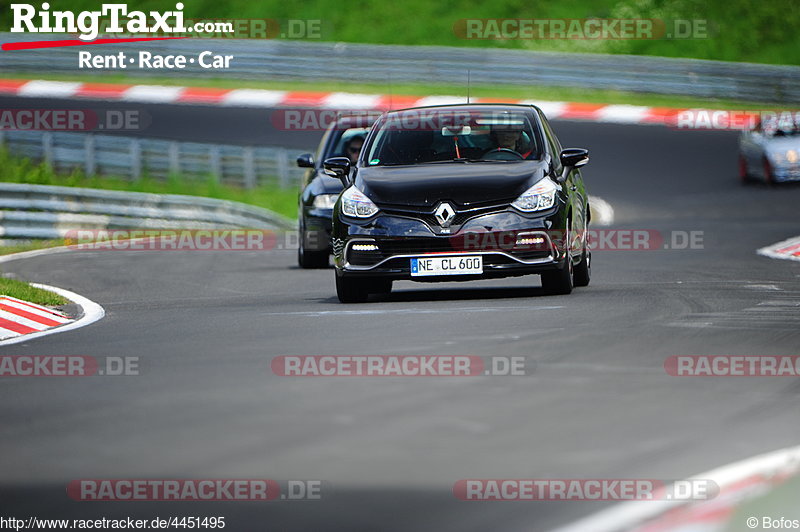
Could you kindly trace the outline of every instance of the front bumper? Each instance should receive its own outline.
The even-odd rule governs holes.
[[[781,165],[773,165],[773,179],[777,182],[785,182],[800,181],[800,165],[796,164],[794,165],[785,164]]]
[[[566,255],[565,221],[558,211],[546,216],[528,217],[509,210],[470,220],[451,235],[435,234],[436,229],[419,220],[382,215],[366,224],[337,223],[337,230],[348,229],[332,237],[334,263],[339,276],[373,277],[424,282],[464,281],[542,273],[563,267]],[[432,256],[464,257],[482,255],[483,273],[477,275],[467,274],[457,275],[411,276],[411,259]]]

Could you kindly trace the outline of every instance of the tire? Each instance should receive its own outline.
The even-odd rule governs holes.
[[[571,259],[568,257],[563,268],[553,271],[541,274],[542,286],[547,294],[552,295],[566,295],[571,293],[573,288],[573,271]]]
[[[774,180],[772,166],[766,156],[764,156],[762,161],[763,165],[764,179],[765,183],[769,185],[774,185]]]
[[[338,299],[343,303],[356,303],[365,302],[368,298],[369,292],[368,290],[369,286],[361,279],[354,279],[336,275],[336,288]]]
[[[301,226],[299,237],[298,253],[297,257],[299,266],[304,269],[314,269],[327,268],[329,264],[329,253],[327,250],[317,251],[310,251],[305,249],[304,244],[304,231]]]
[[[584,287],[590,285],[591,271],[591,251],[585,248],[581,260],[574,268],[573,275],[573,287]]]
[[[751,179],[747,169],[747,164],[743,155],[739,155],[738,163],[739,173],[739,179],[742,184],[748,184]]]
[[[391,293],[393,283],[391,279],[378,279],[371,282],[368,290],[371,293],[385,295]]]

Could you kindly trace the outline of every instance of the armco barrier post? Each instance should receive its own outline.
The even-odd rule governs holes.
[[[289,159],[287,150],[281,147],[277,152],[276,159],[277,157],[277,167],[279,178],[280,187],[285,188],[290,186],[289,163]]]
[[[255,187],[256,183],[254,153],[252,147],[248,146],[243,148],[242,153],[244,180],[244,188],[249,189]]]
[[[173,175],[178,175],[180,172],[180,148],[178,143],[173,141],[169,143],[168,151],[169,167],[169,173]]]
[[[141,142],[137,139],[133,138],[130,143],[131,173],[131,178],[135,181],[139,180],[142,175],[142,157]]]
[[[52,133],[48,132],[44,132],[42,135],[42,145],[43,157],[44,161],[48,167],[53,168],[53,138]]]
[[[85,137],[84,148],[85,158],[84,165],[84,169],[86,176],[91,176],[95,174],[96,170],[95,147],[95,139],[93,135],[89,134]]]
[[[219,146],[214,145],[210,147],[209,152],[209,162],[210,172],[214,179],[216,183],[220,183],[222,178],[222,172],[221,155]]]

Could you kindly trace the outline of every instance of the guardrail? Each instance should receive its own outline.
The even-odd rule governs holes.
[[[5,146],[11,154],[46,162],[57,172],[69,172],[79,168],[87,175],[113,176],[136,181],[144,176],[159,178],[178,175],[185,179],[214,179],[221,183],[250,188],[263,185],[275,185],[287,188],[298,184],[303,172],[293,162],[302,151],[276,147],[257,147],[194,143],[96,134],[36,131],[4,131],[0,128],[0,146]]]
[[[242,228],[267,230],[290,229],[296,225],[293,221],[266,209],[230,201],[190,196],[153,194],[42,185],[0,183],[0,238],[17,239],[49,239],[64,238],[77,229],[93,230],[132,229],[164,230],[177,229],[238,229]]]
[[[358,81],[384,84],[397,83],[419,82],[453,84],[466,87],[467,70],[473,84],[492,85],[500,84],[605,89],[796,104],[800,99],[800,67],[642,56],[560,53],[484,48],[378,45],[276,40],[196,39],[182,39],[131,44],[93,45],[91,49],[94,54],[114,54],[123,51],[134,56],[141,50],[159,54],[179,54],[195,57],[204,50],[235,56],[228,70],[203,69],[196,64],[188,64],[185,69],[169,71],[170,77],[219,77],[221,72],[233,79]],[[0,71],[27,73],[55,72],[88,74],[87,69],[79,70],[76,47],[39,50],[3,52],[0,56]],[[0,33],[0,43],[40,39],[37,35]],[[157,76],[165,71],[127,68],[128,74]],[[92,70],[90,75],[99,77],[120,72],[116,70]],[[61,38],[50,34],[51,39]]]

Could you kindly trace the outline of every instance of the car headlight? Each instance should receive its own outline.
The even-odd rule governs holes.
[[[533,212],[552,208],[555,203],[555,194],[558,189],[554,183],[548,178],[544,178],[526,191],[515,200],[511,205],[517,209],[524,212]]]
[[[369,218],[378,212],[378,207],[366,196],[354,186],[352,186],[342,193],[342,208],[341,210],[344,215],[359,218]]]
[[[315,197],[313,203],[313,207],[319,209],[332,209],[338,197],[338,194],[322,194]]]

